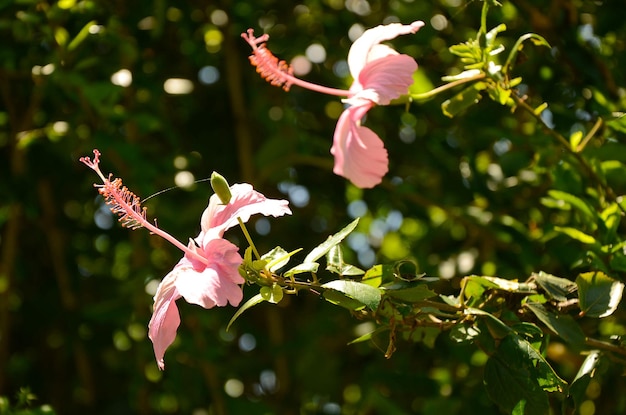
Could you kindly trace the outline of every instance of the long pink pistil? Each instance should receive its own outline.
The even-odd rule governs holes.
[[[104,176],[99,167],[99,158],[101,154],[98,149],[93,149],[94,159],[92,160],[88,157],[82,157],[78,160],[96,172],[103,182],[103,185],[94,185],[110,207],[111,211],[120,217],[120,223],[125,227],[132,229],[143,227],[168,241],[181,250],[207,266],[210,264],[208,259],[187,247],[171,235],[149,222],[146,218],[146,208],[141,206],[141,202],[139,198],[126,187],[122,185],[122,181],[119,177],[113,180]]]
[[[326,87],[305,81],[293,76],[293,68],[283,60],[279,60],[264,44],[269,40],[269,35],[265,34],[259,37],[254,37],[254,29],[248,29],[247,32],[241,34],[242,38],[251,46],[253,53],[249,58],[252,65],[256,67],[259,74],[272,85],[281,87],[287,92],[292,85],[296,85],[307,89],[326,94],[336,96],[351,96],[351,91]]]

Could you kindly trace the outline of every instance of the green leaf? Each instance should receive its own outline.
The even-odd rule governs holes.
[[[601,272],[587,272],[579,275],[576,279],[576,284],[578,285],[579,303],[581,310],[586,316],[602,318],[611,315],[617,308],[621,300],[624,288],[624,284],[615,280]]]
[[[303,263],[295,266],[284,273],[284,277],[290,277],[297,274],[304,273],[315,273],[318,271],[319,263],[315,262],[310,263]]]
[[[598,215],[595,210],[590,207],[584,200],[572,194],[558,190],[553,189],[548,191],[548,195],[553,199],[557,201],[561,201],[574,208],[579,212],[586,218],[594,222],[598,219]]]
[[[278,304],[283,298],[284,294],[283,290],[278,284],[274,284],[271,286],[263,286],[260,290],[260,294],[264,300],[274,304]]]
[[[238,309],[229,322],[227,326],[226,331],[228,331],[231,326],[238,317],[245,311],[252,307],[261,303],[265,301],[261,293],[259,293],[251,298]]]
[[[471,106],[479,102],[481,98],[480,92],[474,85],[466,88],[451,98],[443,102],[441,106],[443,114],[451,118],[452,118]]]
[[[393,267],[389,265],[383,265],[379,264],[373,266],[368,270],[366,272],[361,281],[361,282],[374,287],[379,287],[384,279],[384,277],[389,276],[393,274]]]
[[[383,331],[387,331],[389,329],[385,327],[380,327],[370,332],[360,336],[357,338],[349,342],[348,345],[350,345],[367,341],[371,340],[374,335]]]
[[[321,286],[325,289],[324,298],[331,302],[345,307],[352,310],[358,310],[366,307],[374,311],[377,309],[381,299],[381,290],[372,286],[358,282],[349,280],[334,280]]]
[[[383,287],[384,293],[385,295],[394,299],[409,303],[413,303],[431,298],[438,294],[428,288],[427,284],[423,283],[415,283],[411,284],[403,283],[397,283],[390,286]]]
[[[505,74],[508,72],[509,68],[514,61],[519,51],[523,50],[523,45],[525,41],[530,40],[537,46],[545,46],[549,48],[551,47],[549,43],[541,36],[533,33],[529,33],[519,37],[514,45],[511,50],[503,67],[503,71]]]
[[[594,377],[596,370],[600,363],[602,354],[597,350],[592,350],[582,364],[574,380],[573,380],[569,389],[569,395],[574,401],[575,409],[580,408],[581,403],[587,400],[586,391],[590,381]]]
[[[501,407],[504,412],[511,413],[524,401],[524,414],[545,414],[549,412],[549,404],[547,392],[563,392],[567,385],[554,371],[537,350],[527,341],[515,334],[509,334],[501,342],[495,352],[486,363],[484,374],[484,382],[490,398]]]
[[[331,272],[336,273],[342,276],[352,276],[363,275],[364,271],[357,267],[350,264],[345,263],[343,259],[343,254],[341,246],[337,245],[332,247],[326,256],[327,260],[327,265],[326,269]]]
[[[96,25],[96,20],[86,23],[76,36],[72,40],[67,47],[68,51],[72,51],[78,47],[89,35],[91,26]]]
[[[320,258],[330,251],[331,248],[337,245],[355,229],[359,221],[359,217],[352,222],[340,231],[333,235],[328,237],[326,241],[319,245],[310,252],[306,257],[303,263],[311,263],[315,262]]]
[[[524,305],[533,312],[537,318],[549,328],[553,332],[574,347],[581,347],[585,342],[585,335],[577,322],[569,315],[560,315],[549,312],[543,305],[535,303],[528,303]]]
[[[555,226],[554,229],[555,231],[566,235],[573,239],[577,240],[585,244],[595,244],[596,242],[594,237],[579,230],[571,227],[567,227]]]
[[[284,266],[289,262],[289,258],[303,249],[300,248],[289,253],[280,247],[276,247],[270,251],[262,256],[261,258],[267,262],[266,268],[270,271],[274,272]]]
[[[532,276],[542,289],[552,298],[558,301],[567,301],[567,296],[577,290],[577,284],[574,282],[567,279],[554,276],[541,271],[538,273],[533,273]]]
[[[483,320],[489,332],[494,339],[501,339],[506,337],[512,333],[512,329],[499,319],[493,315],[483,310],[476,308],[465,308],[464,313],[468,315],[472,315],[484,317]]]

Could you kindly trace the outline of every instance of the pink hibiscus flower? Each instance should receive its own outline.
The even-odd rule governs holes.
[[[358,187],[369,188],[379,184],[388,170],[388,156],[382,140],[370,129],[361,125],[361,120],[374,105],[387,105],[394,99],[408,93],[408,89],[413,82],[412,75],[418,66],[414,59],[407,55],[401,54],[380,42],[393,39],[399,35],[415,33],[425,24],[420,21],[416,21],[407,26],[397,23],[379,26],[365,31],[351,46],[348,56],[348,65],[354,81],[349,90],[333,89],[307,82],[293,76],[293,71],[285,61],[280,61],[266,48],[265,43],[270,37],[266,34],[256,38],[252,29],[241,35],[253,49],[250,60],[260,74],[273,85],[280,86],[287,90],[293,85],[332,95],[348,97],[343,101],[350,105],[340,116],[335,130],[331,152],[335,156],[334,173],[347,178]]]
[[[147,220],[145,208],[141,206],[141,200],[124,186],[120,178],[105,177],[99,169],[99,151],[94,149],[94,161],[85,156],[79,160],[95,171],[104,183],[97,186],[113,213],[117,214],[122,225],[134,229],[143,227],[167,240],[182,250],[186,254],[174,268],[161,282],[154,297],[154,310],[149,325],[149,337],[153,343],[154,352],[159,368],[164,370],[164,353],[174,340],[181,319],[175,301],[182,297],[189,303],[208,308],[230,304],[236,307],[241,301],[243,296],[240,284],[245,282],[237,270],[243,260],[238,252],[238,247],[223,238],[224,231],[240,223],[248,221],[250,216],[257,213],[276,217],[291,213],[286,200],[267,199],[248,184],[236,184],[229,187],[231,195],[230,201],[224,205],[216,194],[211,196],[208,206],[201,216],[201,233],[186,246],[169,234]]]

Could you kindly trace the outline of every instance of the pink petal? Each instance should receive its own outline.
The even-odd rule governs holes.
[[[348,64],[352,75],[354,79],[358,79],[360,73],[370,59],[377,58],[381,58],[380,53],[377,52],[375,57],[370,55],[374,46],[384,41],[390,40],[400,35],[415,33],[425,24],[420,21],[416,21],[408,25],[403,25],[399,23],[394,23],[386,25],[380,25],[374,28],[365,31],[351,46],[348,56]]]
[[[221,237],[226,230],[238,224],[238,217],[244,222],[248,221],[251,215],[256,214],[262,214],[266,216],[272,216],[276,217],[291,213],[286,200],[268,199],[262,194],[253,190],[252,186],[244,183],[230,186],[232,197],[230,202],[226,205],[221,204],[217,195],[212,195],[209,202],[209,205],[202,216],[201,225],[204,232],[210,232],[215,235]]]
[[[161,282],[154,297],[155,304],[152,316],[148,326],[149,328],[148,336],[152,342],[156,360],[160,369],[164,370],[164,355],[166,350],[175,340],[177,329],[180,324],[180,316],[176,305],[176,301],[180,296],[175,287],[175,282],[178,274],[190,270],[189,266],[181,266],[177,265]]]
[[[375,60],[367,64],[360,73],[358,80],[364,91],[374,91],[378,98],[373,100],[376,104],[383,105],[389,104],[391,100],[395,99],[407,93],[409,88],[413,82],[412,74],[417,70],[417,64],[414,59],[406,55],[395,55]],[[359,94],[358,92],[353,98],[358,98]]]
[[[335,157],[334,173],[347,178],[359,188],[371,188],[380,183],[383,176],[388,172],[388,156],[382,141],[371,129],[359,125],[359,121],[371,107],[374,104],[368,103],[361,106],[351,107],[344,111],[338,121],[334,136],[334,141],[331,152]]]
[[[238,248],[230,242],[220,238],[212,240],[204,247],[205,257],[209,260],[210,264],[200,272],[193,270],[178,274],[176,285],[178,293],[189,303],[199,305],[207,309],[216,306],[224,306],[228,303],[236,307],[241,301],[243,296],[241,288],[238,284],[243,284],[244,280],[238,272],[238,268],[243,260],[237,252]]]

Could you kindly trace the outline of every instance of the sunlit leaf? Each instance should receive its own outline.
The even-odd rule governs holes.
[[[479,102],[481,98],[480,91],[475,86],[471,86],[466,88],[451,98],[443,102],[441,106],[444,115],[452,118],[471,106]]]
[[[282,288],[276,284],[271,285],[273,286],[263,286],[260,290],[260,294],[264,300],[274,304],[278,304],[283,298],[284,292]]]
[[[580,326],[570,315],[552,313],[546,309],[543,305],[534,303],[527,303],[525,306],[533,312],[538,319],[557,335],[575,347],[579,347],[583,345],[585,341],[585,335]]]
[[[289,261],[290,257],[302,250],[301,248],[288,253],[287,251],[280,247],[276,247],[261,257],[268,262],[266,267],[269,271],[274,272],[286,265]]]
[[[303,263],[295,266],[284,273],[284,277],[290,277],[297,274],[304,273],[316,273],[319,267],[319,263],[315,262],[310,263]]]
[[[326,256],[327,261],[327,265],[326,269],[331,272],[338,274],[342,276],[352,276],[363,275],[365,272],[359,268],[353,265],[345,263],[343,259],[343,253],[340,245],[334,245],[329,251]]]
[[[573,239],[574,239],[585,244],[592,244],[596,243],[596,239],[592,236],[577,229],[572,227],[567,227],[555,226],[554,229],[555,231],[566,235]]]
[[[515,59],[517,55],[522,49],[525,41],[530,40],[537,46],[544,46],[550,48],[550,44],[541,36],[537,34],[533,33],[529,33],[519,37],[514,45],[511,50],[504,65],[504,72],[507,73]]]
[[[579,408],[583,401],[587,400],[587,388],[591,379],[595,376],[596,370],[600,364],[602,355],[600,351],[596,350],[592,350],[583,362],[569,388],[569,395],[574,401],[575,409]]]
[[[532,274],[533,278],[550,297],[558,301],[565,301],[569,298],[567,296],[577,290],[577,284],[573,281],[567,279],[554,276],[540,271],[541,272]]]
[[[624,283],[615,280],[601,272],[587,272],[579,275],[576,279],[576,284],[578,285],[579,303],[581,310],[586,316],[602,318],[611,315],[617,308],[621,300],[624,288]]]
[[[555,200],[561,201],[574,208],[586,218],[588,219],[589,224],[595,225],[595,220],[597,219],[598,215],[595,210],[588,205],[585,201],[578,197],[569,193],[554,189],[548,190],[548,195]]]
[[[310,252],[306,257],[303,263],[311,263],[315,262],[320,258],[330,251],[330,249],[338,244],[354,230],[359,222],[359,217],[352,222],[340,231],[333,235],[328,237],[326,241],[319,245]]]
[[[428,286],[424,283],[415,283],[411,284],[403,283],[404,284],[397,283],[390,286],[384,287],[384,294],[394,299],[409,303],[413,303],[431,298],[438,294],[428,288]]]
[[[91,21],[84,25],[77,35],[72,40],[67,47],[68,51],[72,51],[82,44],[83,41],[89,36],[90,32],[90,28],[96,24],[96,21]]]
[[[354,281],[348,280],[334,280],[321,286],[325,289],[323,297],[329,301],[353,310],[357,310],[366,307],[373,311],[377,309],[381,299],[381,290],[372,286]]]
[[[510,334],[503,339],[494,353],[487,362],[484,373],[484,382],[491,399],[502,408],[503,412],[510,413],[518,406],[521,401],[525,401],[525,414],[541,414],[548,413],[549,409],[548,392],[556,392],[561,393],[565,391],[567,383],[560,378],[542,356],[529,342],[514,334]]]

